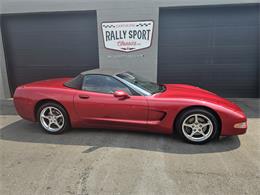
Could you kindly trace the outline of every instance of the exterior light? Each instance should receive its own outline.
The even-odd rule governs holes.
[[[239,122],[241,123],[236,123],[234,126],[234,128],[240,128],[238,129],[243,128],[247,128],[247,122]]]

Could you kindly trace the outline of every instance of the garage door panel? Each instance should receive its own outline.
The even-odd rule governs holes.
[[[211,22],[211,18],[205,17],[205,13],[208,13],[208,15],[210,11],[206,10],[189,8],[184,8],[174,9],[174,13],[174,17],[172,17],[172,11],[173,9],[169,8],[165,8],[163,12],[160,12],[160,17],[171,18],[170,20],[160,20],[160,28],[172,28],[172,26],[176,26],[177,28],[184,27],[199,27],[208,26]],[[185,12],[182,11],[185,10]]]
[[[163,64],[166,68],[171,69],[172,69],[174,65],[174,72],[172,71],[170,71],[166,73],[164,73],[164,83],[189,83],[198,84],[206,82],[210,82],[212,81],[207,78],[211,76],[213,79],[215,74],[214,70],[213,70],[209,72],[207,68],[206,69],[207,65],[201,66],[201,64],[192,64],[189,68],[184,71],[182,66],[184,65],[180,64],[176,64],[178,63],[174,64]],[[198,65],[199,66],[203,67],[201,69],[197,69]]]
[[[13,14],[4,15],[2,24],[5,50],[7,58],[7,67],[10,84],[12,91],[19,85],[37,80],[66,76],[73,76],[81,71],[99,67],[97,28],[96,11],[83,11],[81,12],[40,13],[18,14]]]
[[[166,47],[164,45],[164,49],[163,51],[159,51],[160,61],[160,63],[166,64],[165,63],[174,65],[175,64],[191,64],[191,65],[195,63],[204,64],[208,64],[209,60],[210,60],[209,55],[210,57],[210,52],[208,48],[209,47],[172,47],[170,46]]]
[[[15,55],[13,55],[13,60],[10,60],[10,62],[18,64],[16,67],[38,66],[41,65],[52,66],[61,66],[68,65],[66,66],[76,65],[74,66],[81,65],[92,64],[96,64],[96,60],[95,55],[97,54],[93,51],[87,52],[79,52],[74,54],[75,59],[72,59],[71,56],[74,51],[71,49],[61,51],[57,52],[56,51],[54,55],[53,52],[44,50],[45,51],[39,52],[34,51],[36,50],[30,50],[24,51],[19,54]],[[61,58],[51,58],[49,57],[55,55],[64,56]],[[85,57],[81,55],[90,55],[87,57]],[[26,58],[29,60],[24,60]]]
[[[226,64],[212,65],[210,71],[207,65],[201,66],[201,64],[194,64],[183,70],[183,66],[180,64],[170,64],[172,65],[166,64],[161,64],[169,69],[171,69],[174,65],[174,72],[169,72],[166,74],[164,74],[164,81],[161,83],[184,83],[198,86],[207,89],[216,93],[220,94],[225,91],[226,96],[235,97],[247,97],[254,96],[257,88],[257,72],[251,70],[247,68],[249,64],[245,64],[245,68],[241,70],[247,76],[245,77],[236,71],[232,71],[238,66],[235,64]],[[243,93],[241,93],[241,88],[243,89]],[[249,76],[253,79],[248,79]],[[233,79],[230,79],[231,75]],[[199,65],[200,69],[197,68]]]
[[[49,50],[48,51],[46,47],[44,48],[35,50],[31,49],[23,50],[12,57],[13,58],[12,62],[16,64],[17,64],[18,67],[23,66],[33,66],[44,65],[48,66],[53,65],[57,66],[62,65],[66,65],[77,64],[82,65],[86,64],[86,62],[90,64],[96,64],[97,61],[95,48],[92,50],[87,51],[82,49],[77,52],[72,48],[71,47],[63,48],[58,47],[54,47]],[[53,55],[62,56],[58,58],[54,58]],[[73,55],[73,58],[70,57]],[[55,50],[55,55],[54,53]]]
[[[45,33],[41,32],[37,33],[28,32],[18,33],[14,33],[9,35],[12,39],[13,44],[11,50],[17,52],[12,52],[12,57],[15,61],[18,66],[24,65],[45,64],[62,64],[77,63],[81,61],[84,63],[87,61],[90,63],[97,63],[97,38],[90,39],[88,33],[75,31],[77,32],[63,32]],[[96,35],[93,31],[91,36]],[[55,52],[55,55],[61,57],[53,57]],[[87,50],[86,46],[89,46]],[[90,47],[93,45],[95,47]],[[81,54],[84,52],[84,55]]]
[[[171,30],[167,30],[164,36],[160,37],[160,44],[163,45],[171,45],[175,47],[178,46],[191,46],[189,45],[196,46],[208,46],[210,43],[211,29],[206,27],[201,27],[197,28],[172,28]],[[183,40],[187,40],[185,42],[181,41]],[[172,39],[172,37],[175,37],[175,39]]]
[[[14,46],[18,49],[30,48],[31,44],[33,47],[34,45],[38,46],[40,40],[42,42],[43,46],[46,46],[50,48],[55,47],[65,46],[67,45],[80,47],[82,44],[86,44],[86,43],[95,45],[96,43],[97,38],[90,39],[87,37],[91,37],[96,31],[83,32],[77,32],[79,31],[61,32],[32,32],[28,31],[28,32],[14,32],[9,34],[10,37],[13,37],[12,42],[16,43]],[[74,42],[68,43],[69,42],[64,42],[64,38],[70,40],[74,38],[72,37],[78,37],[78,39],[72,41]],[[28,45],[28,40],[32,41],[31,42],[30,45]],[[19,39],[19,37],[23,37],[23,39]],[[53,44],[50,44],[50,41],[52,41]],[[27,45],[23,44],[27,43]]]
[[[232,81],[232,83],[230,83],[230,79],[225,77],[223,77],[223,72],[219,72],[213,71],[209,73],[210,72],[203,72],[209,76],[204,77],[205,76],[201,76],[201,72],[193,70],[187,70],[186,77],[180,76],[184,74],[183,73],[182,71],[176,71],[174,75],[167,74],[166,79],[169,80],[163,83],[183,83],[197,86],[208,90],[219,94],[221,91],[225,90],[225,92],[226,96],[233,97],[243,97],[254,96],[255,94],[256,84],[255,80],[248,81],[247,79],[240,78],[235,75],[233,76],[238,78],[237,79]],[[241,92],[241,88],[245,88],[242,94]],[[220,82],[221,84],[217,84],[217,82]],[[189,80],[187,80],[187,77],[189,77]],[[208,78],[211,76],[211,79]],[[233,86],[229,85],[232,84]]]
[[[259,29],[258,28],[257,26],[244,26],[240,27],[234,26],[230,26],[228,27],[220,27],[216,29],[215,28],[215,32],[214,39],[215,45],[234,45],[241,46],[249,45],[256,46],[255,41],[257,38],[257,36],[255,32]]]
[[[15,14],[11,15],[11,14],[8,15],[8,19],[9,23],[5,24],[9,26],[8,31],[11,32],[27,32],[29,28],[31,32],[35,32],[58,31],[69,31],[67,30],[75,31],[75,29],[81,30],[87,28],[88,30],[87,26],[96,26],[96,22],[95,17],[96,14],[95,11],[90,11],[86,12],[55,12],[41,13]],[[85,25],[82,24],[87,24]]]
[[[258,62],[258,57],[257,59],[258,54],[258,50],[256,46],[243,46],[239,47],[235,46],[223,46],[221,47],[219,46],[212,49],[212,54],[213,52],[212,58],[216,64],[236,64],[236,67],[243,68],[244,65],[247,64],[257,64]],[[252,71],[255,71],[255,69],[252,69]],[[240,70],[239,73],[241,74]]]
[[[255,26],[258,21],[259,5],[242,5],[240,6],[228,6],[216,7],[214,11],[215,12],[213,17],[214,25],[217,26],[241,26],[241,24],[246,25],[251,25]]]
[[[236,6],[224,6],[212,7],[212,6],[181,8],[172,8],[160,9],[159,30],[158,67],[158,81],[162,83],[185,83],[199,86],[219,94],[226,97],[258,97],[259,83],[258,75],[259,59],[259,23],[258,19],[259,9],[258,5],[238,5]]]
[[[17,75],[14,77],[14,81],[17,83],[27,83],[35,81],[49,79],[54,78],[69,77],[73,77],[77,75],[81,72],[87,70],[93,69],[96,67],[92,66],[93,67],[89,66],[88,68],[81,66],[83,67],[73,67],[69,68],[66,66],[60,67],[56,67],[50,68],[47,66],[44,66],[40,67],[33,67],[35,68],[29,67],[31,68],[26,67],[16,68],[18,69],[14,70],[14,75]],[[30,73],[30,74],[31,75],[26,78],[22,75],[19,73],[22,71]],[[50,72],[46,75],[41,73],[46,71]]]

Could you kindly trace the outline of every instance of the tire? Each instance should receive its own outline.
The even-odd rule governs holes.
[[[45,132],[52,134],[58,134],[62,133],[70,128],[70,124],[69,117],[65,109],[60,105],[56,103],[52,102],[48,102],[40,106],[37,112],[37,118],[40,125]]]
[[[177,119],[175,127],[179,135],[187,142],[194,144],[204,144],[210,141],[219,137],[220,131],[220,125],[218,120],[215,115],[211,112],[205,109],[201,108],[193,108],[183,112]]]

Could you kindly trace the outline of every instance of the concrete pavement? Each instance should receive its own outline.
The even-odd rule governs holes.
[[[259,99],[252,100],[235,99],[249,116],[249,128],[247,134],[241,136],[225,137],[208,144],[199,146],[185,143],[177,138],[157,134],[126,132],[107,130],[97,130],[75,129],[61,135],[50,135],[42,132],[38,125],[24,120],[14,114],[11,102],[2,104],[1,108],[2,112],[0,116],[1,139],[0,143],[1,161],[1,187],[0,194],[132,194],[260,194],[260,134]]]

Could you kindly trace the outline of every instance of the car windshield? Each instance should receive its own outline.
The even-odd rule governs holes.
[[[116,76],[138,87],[150,93],[151,94],[153,94],[165,91],[165,86],[163,85],[158,84],[147,80],[130,72],[124,72],[122,73],[116,75]]]

